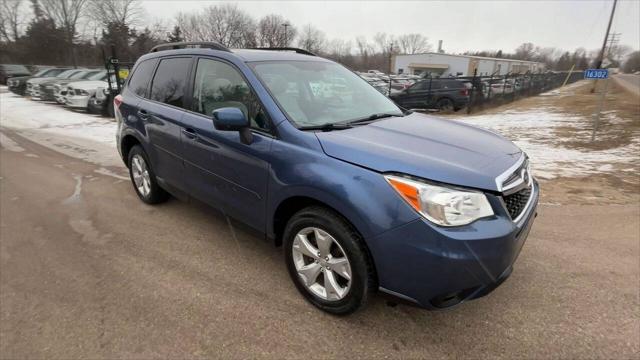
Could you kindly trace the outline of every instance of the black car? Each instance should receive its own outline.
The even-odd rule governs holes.
[[[390,95],[391,99],[401,106],[408,109],[438,109],[444,111],[458,110],[466,106],[469,101],[469,91],[463,82],[453,79],[444,79],[436,78],[434,79],[425,79],[414,84],[406,89]]]
[[[5,85],[7,84],[7,80],[14,77],[28,76],[32,74],[26,67],[22,65],[6,64],[0,64],[0,84]]]
[[[47,68],[39,71],[33,75],[29,76],[13,77],[7,81],[8,89],[12,92],[19,95],[25,95],[27,81],[33,78],[44,77],[54,77],[68,68]]]

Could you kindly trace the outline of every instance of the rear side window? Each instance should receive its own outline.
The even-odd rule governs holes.
[[[177,107],[184,107],[186,85],[188,80],[188,74],[192,58],[170,58],[161,60],[154,77],[152,83],[150,99]]]
[[[128,86],[135,94],[142,97],[146,97],[147,86],[152,75],[154,70],[155,60],[146,60],[140,63],[129,81]]]

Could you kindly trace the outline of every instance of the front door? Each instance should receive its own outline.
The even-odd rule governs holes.
[[[229,63],[209,58],[199,58],[197,64],[194,79],[191,112],[185,114],[182,120],[182,139],[185,170],[189,191],[192,196],[211,205],[261,231],[265,229],[265,213],[269,168],[270,149],[273,139],[268,118],[260,103],[248,84],[238,70]],[[243,144],[240,140],[239,133],[235,131],[220,131],[215,129],[212,120],[212,113],[216,108],[235,107],[241,109],[250,119],[253,132],[253,140],[251,144]]]

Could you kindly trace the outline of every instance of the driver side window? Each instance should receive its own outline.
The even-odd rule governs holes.
[[[211,116],[214,110],[225,107],[234,107],[239,109],[249,118],[252,128],[262,131],[270,132],[270,123],[265,112],[256,96],[237,70],[230,65],[220,61],[209,59],[199,59],[197,65],[193,95],[192,110],[207,116]]]

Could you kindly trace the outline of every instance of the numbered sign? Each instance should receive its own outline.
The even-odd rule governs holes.
[[[607,79],[609,74],[607,69],[588,69],[584,71],[584,78],[587,79]]]

